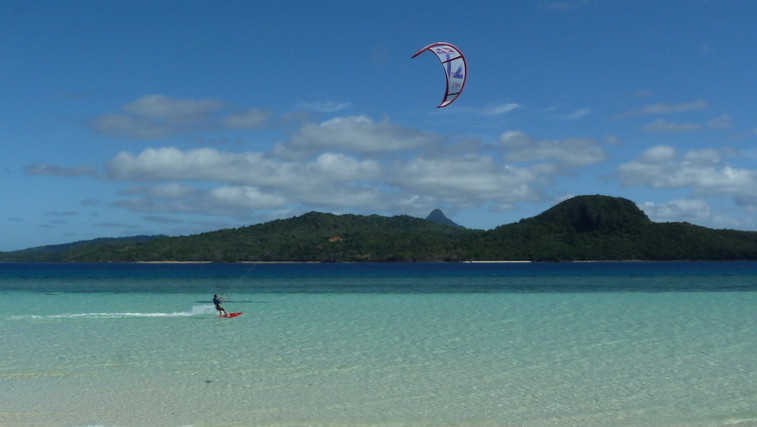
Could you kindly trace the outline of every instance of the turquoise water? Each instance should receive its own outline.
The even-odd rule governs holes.
[[[81,426],[757,426],[757,263],[585,263],[577,264],[366,264],[166,265],[122,264],[92,265],[0,264],[0,426]],[[236,319],[218,319],[210,302],[213,292],[227,295],[226,310],[245,312]]]

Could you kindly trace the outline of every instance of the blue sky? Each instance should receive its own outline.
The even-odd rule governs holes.
[[[656,221],[684,221],[715,228],[757,230],[757,83],[756,3],[751,1],[576,0],[556,1],[220,1],[7,1],[0,2],[0,135],[3,154],[0,158],[0,251],[97,238],[147,234],[183,235],[286,218],[309,212],[426,216],[437,207],[457,223],[471,228],[489,229],[533,216],[574,195],[597,194],[629,198]],[[466,56],[470,73],[464,92],[450,107],[436,109],[444,93],[444,73],[436,57],[428,52],[411,59],[416,50],[439,40],[455,44]]]

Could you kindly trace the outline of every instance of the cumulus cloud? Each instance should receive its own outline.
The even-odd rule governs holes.
[[[695,195],[729,197],[742,204],[757,204],[757,170],[735,168],[726,164],[725,160],[735,155],[731,149],[692,150],[680,155],[675,148],[668,146],[657,146],[646,150],[638,159],[620,165],[616,170],[616,177],[623,186],[645,186],[658,189],[667,189],[690,188]]]
[[[162,95],[146,95],[133,102],[125,104],[122,109],[126,113],[132,114],[139,117],[143,117],[156,120],[160,120],[170,123],[195,122],[206,119],[207,115],[223,107],[223,103],[219,100],[211,99],[205,99],[197,100],[172,98]]]
[[[148,148],[138,152],[122,151],[106,162],[97,178],[131,184],[117,194],[119,200],[111,205],[154,216],[163,213],[186,213],[216,215],[264,215],[274,212],[295,212],[302,209],[323,209],[329,211],[426,213],[431,207],[450,206],[460,209],[488,206],[507,210],[520,202],[545,198],[543,189],[555,176],[604,161],[607,155],[600,141],[588,138],[572,138],[540,141],[521,131],[503,132],[496,145],[482,143],[478,138],[450,138],[393,123],[388,119],[375,121],[366,116],[347,116],[334,118],[320,123],[305,123],[293,134],[267,151],[232,152],[209,148],[187,150],[174,147]],[[215,116],[221,106],[213,102],[180,102],[162,96],[128,104],[123,114],[139,115],[157,125],[171,127],[169,123],[204,121],[203,117]],[[239,128],[263,125],[269,118],[265,111],[250,110],[223,116],[224,126]]]
[[[260,156],[255,154],[236,155],[229,153],[222,153],[210,148],[187,151],[183,151],[173,147],[166,147],[157,149],[149,148],[137,155],[125,151],[118,154],[106,164],[106,174],[109,179],[124,181],[152,181],[183,180],[209,180],[228,179],[233,176],[238,176],[240,169],[246,169],[255,164]]]
[[[502,203],[537,199],[537,192],[533,184],[538,178],[530,169],[498,164],[491,156],[477,155],[470,155],[459,158],[430,158],[418,157],[409,161],[395,172],[392,183],[410,194],[427,196],[440,203],[456,204],[460,207],[470,207],[479,205],[486,201]]]
[[[524,146],[533,143],[533,138],[529,135],[521,131],[507,131],[500,136],[499,141],[500,144],[505,147],[515,147]]]
[[[216,99],[179,99],[157,94],[143,96],[136,100],[122,106],[121,112],[103,114],[91,120],[90,125],[95,132],[110,137],[145,139],[161,138],[206,129],[249,128],[259,127],[267,121],[271,114],[265,111],[252,109],[246,111],[227,113],[228,107],[224,102]]]
[[[672,159],[676,154],[676,149],[670,146],[663,145],[659,146],[652,147],[644,151],[640,157],[638,161],[645,163],[659,163],[668,161]]]
[[[156,186],[139,190],[149,193],[150,197],[159,199],[174,200],[182,199],[193,196],[196,192],[194,188],[176,183],[171,183],[169,184]]]
[[[548,162],[554,164],[558,171],[567,169],[587,166],[604,161],[607,157],[607,153],[596,140],[587,138],[569,138],[562,140],[551,140],[535,141],[531,140],[513,147],[512,151],[505,155],[505,160],[512,162]],[[504,135],[500,139],[501,143],[503,138],[507,141],[525,141],[522,135]]]
[[[444,203],[472,207],[491,202],[503,206],[520,201],[537,199],[539,195],[538,185],[543,177],[530,169],[501,164],[489,156],[472,153],[461,155],[455,151],[444,153],[432,152],[406,160],[399,158],[392,160],[392,169],[387,169],[379,161],[362,159],[342,153],[325,152],[308,161],[289,161],[275,158],[259,153],[225,153],[210,149],[183,151],[175,148],[145,149],[140,154],[120,153],[107,164],[105,177],[113,180],[149,183],[126,189],[119,194],[124,197],[116,206],[140,212],[189,212],[202,213],[241,212],[246,210],[283,208],[294,205],[375,212],[400,207],[426,210]],[[198,189],[193,182],[221,183],[212,189]]]
[[[353,153],[380,153],[412,150],[431,145],[440,141],[438,137],[430,133],[393,124],[387,119],[376,122],[365,116],[351,116],[335,118],[318,124],[306,124],[286,142],[277,144],[274,148],[273,153],[280,156],[292,159],[304,159],[320,151],[335,150]]]
[[[658,222],[681,221],[700,222],[709,220],[711,217],[711,208],[707,201],[700,199],[677,199],[664,203],[660,203],[646,202],[640,205],[640,208],[649,216],[651,220]]]
[[[236,153],[220,152],[210,148],[186,151],[170,148],[147,149],[137,155],[123,151],[106,164],[106,177],[113,180],[162,183],[167,181],[206,182],[216,182],[224,184],[213,189],[200,191],[191,186],[174,184],[134,187],[121,193],[129,199],[116,204],[121,207],[142,212],[197,212],[216,213],[246,209],[268,209],[281,207],[288,203],[307,203],[319,206],[359,206],[366,201],[368,193],[371,200],[377,200],[373,189],[366,189],[364,183],[378,180],[385,174],[377,161],[363,160],[339,153],[324,153],[307,162],[287,161],[266,156],[262,153]]]
[[[278,195],[263,192],[259,188],[247,186],[236,186],[234,187],[226,186],[211,189],[208,193],[210,202],[214,205],[228,206],[245,209],[254,209],[278,207],[284,206],[287,200],[286,198]]]
[[[243,186],[223,186],[207,190],[202,190],[177,184],[135,187],[126,193],[129,197],[114,203],[113,205],[137,212],[148,213],[192,213],[215,214],[230,214],[259,209],[265,209],[283,206],[286,202],[286,198],[273,194],[266,193],[255,187]]]
[[[158,149],[147,149],[137,155],[127,152],[120,153],[106,164],[106,174],[109,179],[123,181],[159,182],[164,181],[201,181],[222,182],[246,185],[257,185],[283,187],[303,186],[315,181],[320,183],[337,181],[374,179],[382,175],[381,169],[377,162],[369,160],[360,160],[344,154],[326,153],[320,155],[310,162],[285,161],[269,157],[257,152],[236,153],[222,152],[209,148],[185,151],[170,147]]]

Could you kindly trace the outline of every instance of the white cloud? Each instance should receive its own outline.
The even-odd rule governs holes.
[[[120,153],[106,165],[107,178],[120,181],[155,182],[159,185],[133,187],[120,194],[125,198],[115,205],[139,212],[174,212],[217,213],[301,205],[376,212],[403,205],[407,212],[409,203],[422,210],[444,203],[456,203],[461,206],[476,207],[488,202],[503,205],[539,198],[537,186],[545,178],[529,169],[499,164],[490,157],[472,153],[464,155],[454,151],[446,154],[437,152],[427,153],[432,157],[417,157],[410,160],[393,159],[390,171],[376,160],[363,160],[341,153],[323,153],[308,161],[284,161],[266,156],[261,153],[225,153],[210,149],[184,151],[170,148],[147,149],[138,154]],[[200,189],[193,185],[177,182],[192,182],[219,183],[214,189]]]
[[[521,105],[516,103],[508,103],[496,102],[488,104],[484,107],[459,106],[452,110],[442,109],[434,111],[434,114],[453,114],[458,115],[463,114],[475,116],[481,116],[495,118],[509,114],[514,111],[525,108]]]
[[[290,162],[267,157],[261,153],[250,152],[244,153],[220,152],[210,148],[186,151],[171,147],[157,149],[147,149],[137,155],[125,152],[119,154],[106,164],[107,177],[112,180],[146,182],[175,181],[206,181],[253,185],[284,187],[306,186],[314,182],[319,183],[349,180],[367,180],[379,178],[383,173],[378,163],[371,160],[359,160],[344,154],[326,153],[320,155],[311,162]]]
[[[646,125],[645,125],[643,129],[648,132],[663,133],[679,133],[696,131],[700,129],[700,125],[693,123],[679,123],[669,122],[662,119],[659,119]]]
[[[324,101],[319,101],[308,103],[304,103],[298,104],[299,108],[325,113],[332,113],[340,111],[348,108],[352,105],[347,102],[340,102],[332,100],[328,100]]]
[[[143,117],[156,120],[161,120],[170,123],[193,122],[206,119],[207,115],[222,108],[224,104],[221,101],[213,99],[205,99],[197,100],[173,98],[157,94],[155,95],[145,95],[133,102],[125,104],[122,109],[126,113],[139,117]]]
[[[708,163],[715,164],[720,162],[725,157],[732,157],[736,155],[734,151],[728,148],[722,149],[711,149],[691,150],[685,153],[683,157],[685,162],[692,162],[696,165],[702,166]]]
[[[525,133],[521,131],[507,131],[501,135],[499,139],[499,143],[503,146],[508,147],[513,147],[524,146],[529,144],[533,142],[533,138]]]
[[[138,184],[120,191],[115,206],[143,213],[178,212],[214,215],[265,215],[272,212],[295,212],[301,209],[324,209],[330,211],[423,213],[429,209],[445,205],[459,209],[478,208],[484,205],[508,209],[518,202],[539,200],[544,197],[542,187],[550,184],[555,175],[602,162],[608,157],[600,141],[586,138],[538,141],[520,130],[502,133],[499,145],[483,144],[476,138],[453,140],[431,133],[394,124],[387,119],[374,121],[365,116],[346,116],[304,125],[288,139],[275,145],[270,152],[231,152],[208,148],[185,150],[174,147],[148,148],[138,152],[121,152],[105,163],[101,179]],[[226,117],[239,126],[256,125],[268,119],[265,112],[251,110]],[[129,109],[156,116],[170,117],[166,104],[144,102]],[[212,104],[188,104],[183,107],[188,115],[210,110]]]
[[[254,154],[238,155],[227,153],[221,153],[213,149],[207,148],[189,151],[185,152],[173,147],[167,147],[158,149],[148,148],[136,156],[128,152],[121,152],[106,164],[107,175],[110,179],[128,181],[204,180],[216,180],[222,177],[228,179],[238,174],[240,168],[253,166],[259,156]]]
[[[319,124],[305,124],[297,134],[293,136],[286,142],[277,144],[273,151],[274,154],[292,159],[304,159],[319,151],[337,150],[353,153],[380,153],[412,150],[439,142],[439,138],[431,133],[395,125],[387,119],[376,122],[365,116],[338,117]]]
[[[653,115],[677,113],[691,111],[703,110],[709,108],[709,105],[703,100],[696,100],[690,102],[674,104],[666,103],[658,103],[645,106],[637,110],[633,110],[619,115],[615,117],[617,119],[629,117],[648,115]]]
[[[607,153],[600,145],[599,141],[589,138],[569,138],[562,140],[548,140],[536,141],[532,136],[520,131],[508,131],[499,136],[499,144],[506,150],[505,159],[510,162],[544,162],[534,167],[539,173],[550,175],[558,174],[570,169],[584,167],[607,160]],[[616,143],[617,138],[609,136],[604,139]]]
[[[712,130],[726,130],[731,128],[735,125],[734,121],[731,116],[727,114],[724,114],[716,118],[707,122],[707,127]]]
[[[677,199],[665,203],[659,204],[651,202],[645,202],[639,206],[654,222],[686,221],[695,222],[705,222],[711,219],[711,208],[707,201],[700,199]]]
[[[278,195],[264,193],[258,188],[247,186],[239,186],[233,187],[225,186],[209,190],[209,201],[216,206],[231,207],[245,209],[264,209],[284,206],[288,200],[285,197]]]
[[[362,160],[338,153],[324,153],[309,162],[285,161],[268,157],[260,153],[224,153],[209,148],[186,151],[169,147],[158,149],[147,149],[136,155],[126,152],[119,153],[106,166],[106,177],[113,180],[142,182],[187,181],[225,184],[210,190],[198,190],[193,187],[173,183],[153,186],[134,187],[121,193],[129,198],[117,204],[122,207],[142,212],[196,212],[219,213],[244,207],[264,209],[283,206],[287,203],[306,203],[322,206],[359,206],[368,199],[377,200],[376,191],[365,187],[364,183],[378,180],[385,175],[379,163],[372,160]],[[235,196],[239,199],[235,204],[230,201]]]
[[[618,137],[617,136],[608,134],[609,135],[605,135],[603,139],[606,144],[613,146],[619,146],[622,144],[622,140]]]
[[[243,129],[248,128],[257,128],[267,122],[271,115],[271,113],[267,111],[255,109],[246,111],[233,113],[224,118],[223,122],[227,127]]]
[[[224,215],[233,214],[241,214],[257,209],[268,209],[283,206],[286,202],[286,198],[281,196],[262,192],[257,188],[245,186],[223,186],[207,190],[202,190],[174,184],[164,186],[144,187],[132,188],[128,193],[129,197],[122,199],[112,205],[133,211],[147,213],[191,213]]]
[[[568,115],[559,117],[560,119],[571,121],[580,119],[585,117],[591,114],[591,109],[589,108],[585,108],[576,111]]]
[[[459,158],[414,158],[396,171],[391,183],[411,194],[430,197],[438,203],[450,203],[462,208],[478,206],[486,202],[513,202],[537,199],[538,195],[532,184],[540,178],[527,169],[498,164],[489,156],[470,155]]]
[[[361,161],[352,157],[343,154],[325,153],[318,156],[312,166],[313,171],[320,177],[329,177],[328,181],[360,180],[358,181],[377,179],[382,176],[382,169],[378,162],[369,160],[365,161]]]
[[[620,165],[616,170],[616,177],[623,186],[647,186],[651,188],[664,189],[691,188],[694,194],[702,196],[731,197],[738,203],[751,204],[757,203],[757,170],[735,168],[727,165],[723,160],[734,155],[733,149],[712,150],[692,150],[680,156],[674,148],[667,146],[659,146],[648,149],[636,160]]]
[[[181,199],[186,198],[195,194],[195,189],[191,187],[186,186],[175,183],[170,183],[172,184],[161,185],[146,189],[151,198],[168,199]]]
[[[104,114],[92,120],[90,124],[96,132],[105,136],[144,139],[162,138],[173,134],[172,128],[164,124],[154,122],[147,118],[137,117],[133,117],[121,114]]]
[[[522,108],[522,106],[518,104],[514,103],[505,103],[501,104],[492,104],[487,107],[483,110],[483,115],[495,116],[504,115],[516,110]]]
[[[155,139],[202,130],[219,130],[231,128],[254,128],[263,125],[269,118],[271,114],[265,111],[253,109],[229,114],[225,111],[226,106],[222,101],[214,99],[179,99],[157,94],[144,96],[121,107],[121,112],[103,114],[92,119],[89,124],[94,131],[100,134],[111,137],[143,139]]]
[[[668,146],[658,146],[652,147],[644,151],[640,157],[638,161],[645,163],[654,163],[665,162],[673,159],[676,154],[675,148]]]
[[[562,140],[548,140],[540,141],[514,147],[513,151],[509,153],[505,156],[506,160],[513,162],[527,162],[542,161],[551,162],[561,169],[589,166],[606,160],[607,155],[604,149],[600,147],[597,141],[593,139],[583,138],[569,138]]]

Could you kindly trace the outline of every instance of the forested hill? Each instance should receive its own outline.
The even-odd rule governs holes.
[[[685,223],[654,223],[632,202],[626,199],[603,196],[578,196],[563,202],[535,217],[521,220],[519,223],[501,226],[481,234],[470,247],[469,256],[473,259],[513,259],[551,261],[588,260],[757,260],[757,233],[732,230],[716,230]]]
[[[337,215],[313,212],[300,216],[237,229],[228,229],[188,236],[147,238],[140,241],[122,240],[84,242],[53,251],[37,248],[23,251],[0,253],[0,261],[115,262],[154,261],[198,261],[231,262],[248,261],[399,262],[493,260],[561,261],[590,260],[757,260],[757,232],[710,229],[685,223],[654,223],[632,202],[626,199],[604,196],[578,196],[563,202],[537,216],[488,230],[473,230],[408,216],[385,217],[381,216]]]

